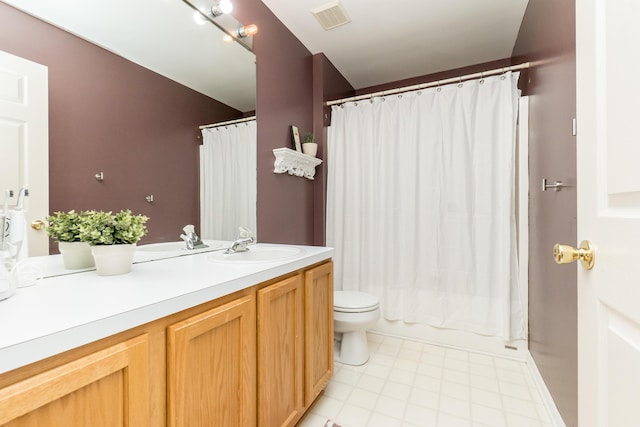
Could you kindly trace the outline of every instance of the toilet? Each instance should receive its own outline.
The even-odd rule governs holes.
[[[361,365],[367,362],[369,358],[369,352],[366,334],[366,330],[373,326],[380,317],[379,299],[374,295],[362,292],[350,291],[334,291],[334,330],[336,334],[336,339],[341,341],[335,345],[334,360],[338,362],[350,365]]]

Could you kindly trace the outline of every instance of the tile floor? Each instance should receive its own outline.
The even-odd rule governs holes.
[[[329,418],[344,427],[456,427],[460,426],[479,427],[552,427],[552,423],[527,366],[524,362],[374,334],[368,334],[371,356],[367,364],[357,367],[336,363],[333,377],[325,391],[298,427],[323,427]]]

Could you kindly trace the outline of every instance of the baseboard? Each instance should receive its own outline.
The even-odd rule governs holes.
[[[527,357],[526,362],[537,388],[541,392],[541,397],[553,424],[556,427],[566,427],[566,426],[551,395],[533,358],[529,352],[527,352]]]
[[[382,318],[368,331],[375,333],[434,344],[457,348],[524,361],[529,353],[526,340],[517,340],[506,344],[502,338],[484,336],[464,331],[436,328],[428,325],[416,324],[410,324],[399,321],[391,321]]]

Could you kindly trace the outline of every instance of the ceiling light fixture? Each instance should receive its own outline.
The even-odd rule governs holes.
[[[225,34],[224,40],[230,43],[234,41],[253,53],[253,35],[257,33],[258,29],[257,25],[248,25],[244,26],[228,12],[233,10],[232,0],[181,0],[186,4],[195,12],[194,19],[199,25],[208,22],[216,27]],[[212,8],[200,6],[204,2],[215,5]]]

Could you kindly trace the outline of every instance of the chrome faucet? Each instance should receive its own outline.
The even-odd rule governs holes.
[[[204,248],[208,247],[208,245],[204,244],[200,238],[199,238],[195,232],[195,227],[192,225],[187,225],[183,228],[184,234],[179,235],[186,244],[186,249],[189,250]]]
[[[239,227],[240,232],[238,237],[232,244],[223,254],[232,254],[240,252],[245,252],[249,250],[248,245],[255,243],[257,242],[251,233],[251,231],[243,227]]]

